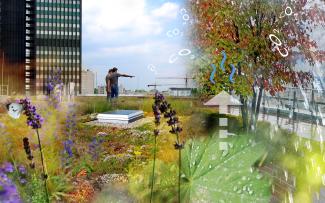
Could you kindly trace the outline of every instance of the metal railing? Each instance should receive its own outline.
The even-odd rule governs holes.
[[[285,92],[279,93],[273,97],[269,94],[264,94],[261,107],[261,112],[268,114],[276,114],[277,116],[281,116],[288,117],[295,120],[297,119],[312,123],[316,123],[323,124],[322,120],[325,120],[325,91],[321,91],[316,89],[308,88],[303,89],[291,87],[287,87]]]

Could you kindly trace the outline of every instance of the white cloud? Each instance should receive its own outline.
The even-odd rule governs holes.
[[[177,17],[177,13],[179,9],[179,5],[175,3],[167,2],[160,6],[162,7],[156,9],[152,11],[152,15],[158,17],[160,17],[174,19]]]
[[[99,47],[96,52],[87,52],[87,57],[96,58],[103,58],[119,56],[136,56],[141,58],[144,59],[148,57],[151,58],[155,58],[156,61],[164,62],[168,62],[168,59],[171,54],[177,54],[177,50],[179,50],[183,47],[179,44],[176,44],[171,42],[161,41],[151,41],[147,41],[133,44],[129,45],[121,45],[106,47]]]
[[[151,12],[148,12],[147,0],[85,0],[83,3],[83,21],[84,35],[85,39],[95,41],[104,41],[120,39],[134,38],[160,34],[163,30],[162,19],[173,19],[177,14],[178,4],[168,2]]]
[[[151,0],[83,0],[83,65],[93,69],[98,72],[98,80],[100,84],[105,82],[104,77],[107,71],[107,67],[115,66],[120,67],[122,72],[136,75],[136,79],[131,80],[127,79],[121,81],[128,89],[137,88],[146,88],[146,85],[154,82],[154,73],[148,69],[148,64],[153,64],[156,68],[159,76],[174,75],[182,75],[185,71],[185,67],[182,63],[187,57],[179,57],[175,63],[169,64],[169,57],[173,54],[177,54],[182,47],[183,42],[182,37],[168,38],[165,34],[170,27],[178,26],[176,21],[179,5],[165,1],[165,3],[161,3]]]

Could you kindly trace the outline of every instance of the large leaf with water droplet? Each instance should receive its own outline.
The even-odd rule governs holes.
[[[261,143],[256,143],[247,136],[240,136],[224,139],[220,139],[215,136],[204,140],[194,140],[187,143],[182,155],[182,196],[183,202],[233,202],[237,203],[242,202],[270,202],[270,181],[267,177],[263,177],[258,171],[254,170],[252,166],[262,157],[265,152]],[[219,145],[228,146],[228,151],[223,151],[219,149]]]

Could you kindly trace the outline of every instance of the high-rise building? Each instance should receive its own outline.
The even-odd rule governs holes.
[[[76,93],[81,93],[81,4],[81,0],[0,0],[0,59],[1,63],[0,72],[0,94],[4,94],[5,90],[10,94],[24,94],[31,95],[47,93],[47,85],[51,77],[51,72],[60,70],[61,74],[61,79],[64,84],[75,83],[76,89]]]
[[[95,76],[94,72],[93,72],[88,69],[86,70],[82,70],[82,74],[81,93],[83,95],[90,94],[94,94],[94,92],[95,84],[94,86],[95,80]]]

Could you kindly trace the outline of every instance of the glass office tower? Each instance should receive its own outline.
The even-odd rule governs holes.
[[[31,95],[47,94],[47,85],[54,71],[61,71],[61,79],[66,86],[71,83],[75,83],[75,93],[81,93],[81,0],[0,0],[0,38],[0,51],[2,51],[4,67],[7,71],[2,80],[4,90],[9,85],[9,94],[16,93]]]

